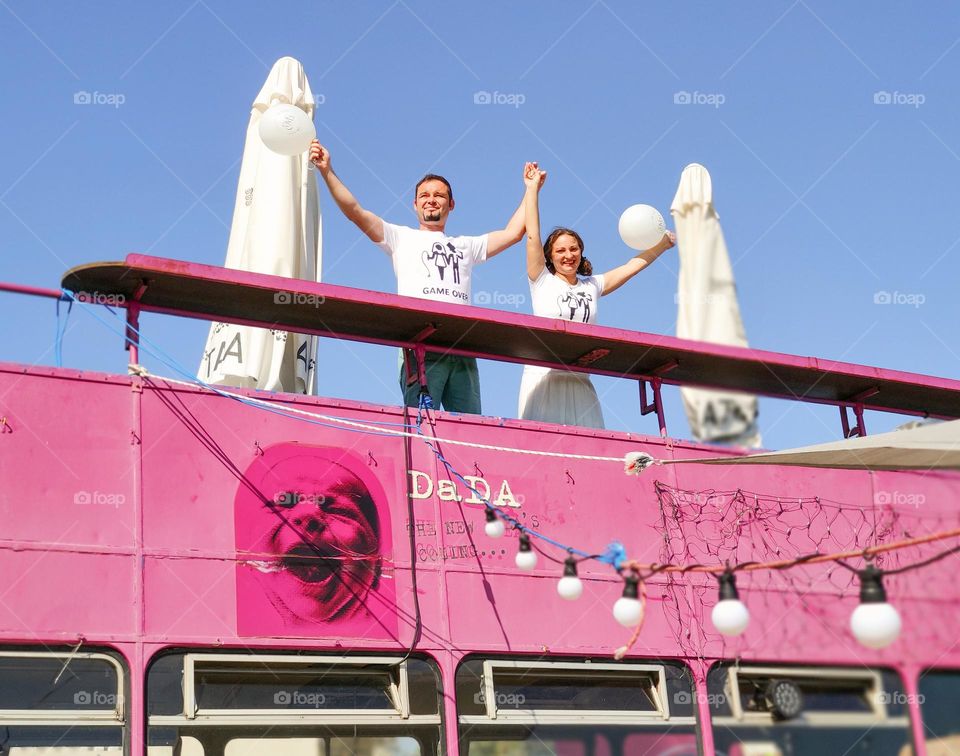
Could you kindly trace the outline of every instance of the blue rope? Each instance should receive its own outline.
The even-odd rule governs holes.
[[[616,542],[608,546],[604,553],[600,555],[592,555],[585,551],[569,546],[527,527],[502,508],[496,506],[462,475],[451,464],[437,447],[432,439],[425,435],[422,430],[422,417],[425,404],[424,398],[430,399],[427,395],[422,394],[417,417],[417,433],[424,441],[427,446],[444,466],[448,473],[458,480],[479,499],[484,503],[485,510],[489,510],[521,532],[550,544],[571,554],[575,554],[585,559],[592,559],[615,566],[619,569],[619,565],[626,557],[623,546]]]
[[[62,294],[56,301],[56,318],[55,341],[54,347],[55,351],[55,360],[57,368],[62,367],[62,351],[63,341],[73,304],[74,298],[69,295]],[[67,310],[61,325],[61,302],[67,302]]]

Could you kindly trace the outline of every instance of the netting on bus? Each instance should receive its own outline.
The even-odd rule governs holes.
[[[833,501],[825,498],[779,496],[745,491],[683,490],[659,482],[655,484],[662,530],[661,563],[672,565],[728,565],[741,568],[753,562],[786,562],[807,555],[854,551],[956,529],[960,524],[960,513],[947,502],[912,501],[907,497],[865,505]],[[798,563],[783,569],[737,570],[737,584],[755,622],[797,651],[822,641],[822,633],[810,633],[810,621],[841,636],[845,619],[858,600],[861,580],[849,567],[863,568],[864,559],[845,560],[846,567],[834,561],[810,564]],[[661,572],[649,580],[648,598],[661,601],[679,647],[691,655],[700,655],[707,640],[719,639],[708,618],[717,598],[717,579],[712,573],[692,572]],[[960,599],[960,585],[948,560],[960,559],[956,554],[936,566],[887,576],[885,584],[892,603],[918,597],[955,603]],[[871,561],[885,572],[906,568],[942,552],[953,541],[919,544],[876,555]],[[941,622],[916,622],[930,642],[944,648],[955,640],[955,630]]]

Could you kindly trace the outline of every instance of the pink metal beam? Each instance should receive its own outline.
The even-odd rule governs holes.
[[[58,299],[62,299],[64,295],[62,291],[58,290],[4,282],[0,282],[0,291],[20,294]]]
[[[866,409],[945,418],[960,417],[960,381],[821,359],[681,339],[672,337],[425,300],[134,254],[122,262],[96,263],[75,267],[63,276],[65,289],[119,295],[130,300],[139,284],[150,284],[140,304],[142,310],[263,327],[281,327],[290,331],[369,342],[411,347],[427,325],[437,329],[423,340],[425,350],[645,380],[655,375],[665,384],[720,389],[837,406],[858,403]],[[657,368],[671,360],[677,365],[668,375],[658,376]],[[577,363],[585,354],[601,355],[587,367]],[[868,400],[856,399],[867,392],[876,393]],[[276,297],[285,293],[282,304]]]

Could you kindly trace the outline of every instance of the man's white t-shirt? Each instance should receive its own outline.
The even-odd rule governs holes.
[[[425,231],[383,222],[384,240],[377,245],[391,257],[398,282],[398,294],[437,301],[464,304],[471,304],[471,274],[473,265],[486,261],[488,236],[447,236],[441,232]]]

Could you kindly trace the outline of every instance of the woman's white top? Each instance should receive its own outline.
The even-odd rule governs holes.
[[[534,366],[525,366],[520,390],[518,415],[523,419],[598,428],[604,427],[602,414],[596,392],[587,374]],[[603,292],[604,280],[602,275],[577,277],[577,284],[571,284],[544,268],[536,280],[530,282],[531,299],[534,314],[542,317],[557,318],[586,323],[595,323],[599,300]]]
[[[537,316],[563,319],[586,323],[595,323],[598,303],[603,291],[603,275],[589,276],[577,276],[577,285],[572,285],[560,277],[550,273],[545,266],[537,279],[530,282],[530,287],[533,312]]]

